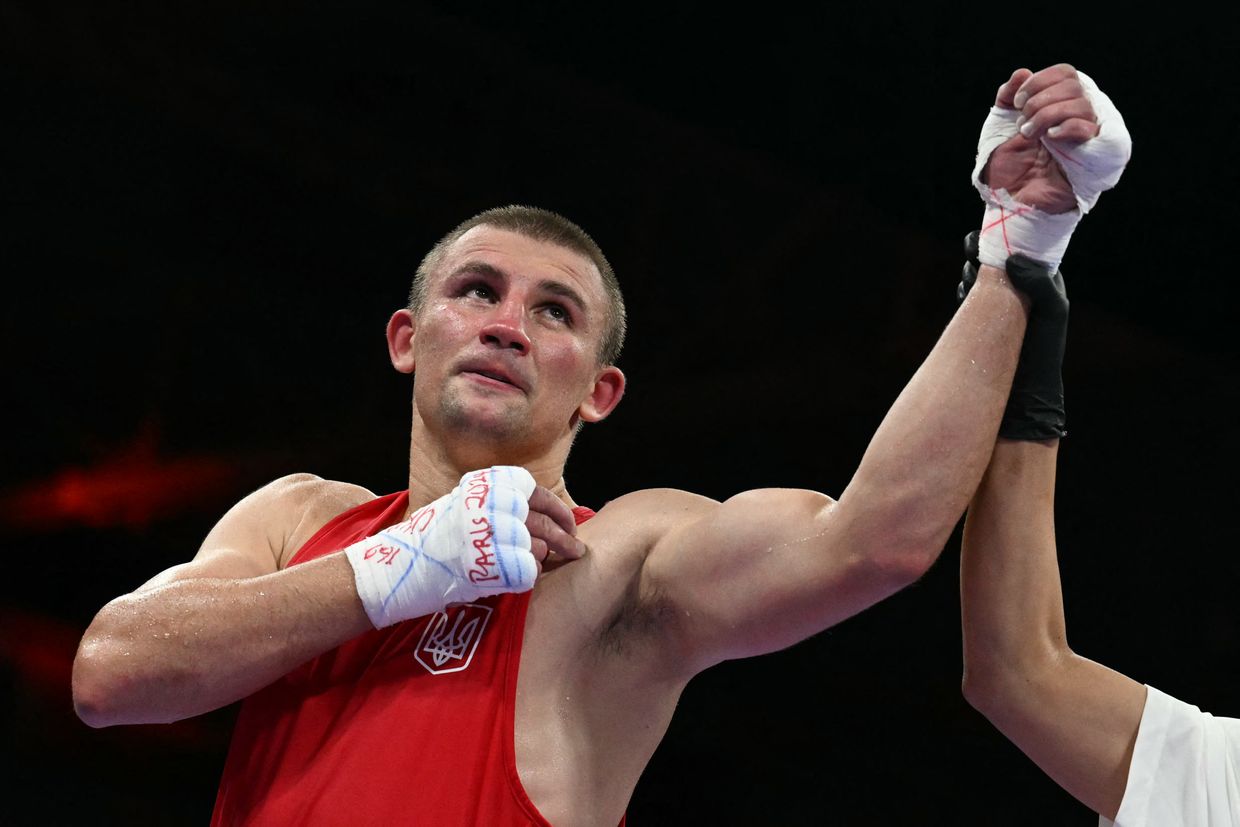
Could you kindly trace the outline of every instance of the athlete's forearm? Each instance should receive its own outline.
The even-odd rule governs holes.
[[[992,462],[969,510],[962,551],[961,580],[965,672],[964,691],[968,700],[1054,780],[1093,810],[1113,818],[1122,798],[1133,746],[1144,703],[1144,687],[1114,671],[1074,654],[1067,645],[1061,587],[1056,557],[1053,508],[1057,443],[1001,441],[996,447]]]
[[[102,608],[86,632],[74,662],[73,693],[79,716],[91,726],[168,722],[207,712],[248,696],[313,657],[373,628],[357,595],[352,568],[340,553],[274,573],[249,579],[187,579],[121,597]]]
[[[969,509],[964,532],[961,565],[962,616],[967,679],[1031,673],[1050,667],[1068,651],[1055,545],[1053,507],[1058,442],[1021,442],[1001,440]]]
[[[1004,271],[983,266],[975,286],[923,364],[895,402],[873,438],[854,477],[840,499],[838,519],[845,520],[856,543],[877,553],[907,559],[914,570],[923,571],[938,555],[972,495],[987,465],[1005,406],[1023,338],[1027,316],[1027,300],[1012,287]]]

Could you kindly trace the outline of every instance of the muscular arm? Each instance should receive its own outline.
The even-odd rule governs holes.
[[[1145,699],[1145,688],[1127,677],[1077,655],[1068,649],[1054,535],[1053,505],[1057,443],[1000,441],[967,516],[962,554],[961,581],[965,665],[964,692],[969,701],[1063,788],[1098,813],[1113,819],[1122,799]]]
[[[983,266],[975,288],[884,419],[838,504],[813,491],[749,491],[720,504],[691,505],[681,525],[655,544],[643,572],[643,593],[674,605],[683,645],[677,648],[686,670],[695,671],[724,659],[758,654],[787,646],[866,608],[918,578],[933,563],[979,482],[992,450],[1024,333],[1026,308],[1002,271]]]
[[[193,562],[166,571],[133,593],[105,605],[86,632],[74,663],[73,692],[78,715],[90,725],[166,722],[209,711],[249,695],[308,660],[374,627],[359,595],[354,568],[342,552],[284,569],[289,557],[330,518],[374,496],[359,487],[301,475],[281,479],[246,498],[226,514],[208,536]],[[505,553],[529,555],[537,571],[552,552],[558,562],[580,557],[585,547],[575,538],[572,513],[567,506],[526,474],[529,486],[525,546],[509,545]],[[384,619],[382,626],[432,611],[436,598],[445,601],[444,579],[427,578],[412,562],[400,578],[408,604]],[[436,540],[437,566],[468,565],[476,550],[450,531]],[[462,485],[446,496],[471,501]],[[525,590],[530,586],[523,581],[494,591]],[[492,476],[489,491],[501,490]],[[428,545],[421,558],[431,557]]]
[[[338,486],[305,475],[280,479],[242,500],[219,521],[192,562],[168,570],[134,592],[111,601],[96,616],[81,642],[73,668],[73,697],[79,716],[91,726],[168,722],[213,710],[251,694],[305,661],[371,628],[355,589],[352,568],[339,553],[282,571],[277,570],[303,518],[324,500],[324,486]]]
[[[791,644],[875,603],[920,576],[934,561],[982,476],[1006,405],[1028,317],[1028,301],[1014,290],[1005,271],[982,265],[975,286],[920,369],[891,408],[839,502],[811,492],[760,491],[744,493],[720,505],[686,504],[684,519],[655,542],[643,572],[641,593],[648,604],[673,608],[681,643],[674,656],[689,673],[722,659],[757,654]],[[996,249],[1010,248],[1007,222],[1020,219],[1026,252],[1062,251],[1075,220],[1068,220],[1078,200],[1066,173],[1037,141],[1043,130],[1074,142],[1072,153],[1092,152],[1096,117],[1085,86],[1071,66],[1061,64],[1035,73],[1019,68],[999,88],[979,141],[978,188],[997,219],[981,231],[1003,239]],[[1040,305],[1061,299],[1047,271],[1006,256],[993,255]],[[1118,171],[1111,168],[1105,180],[1080,179],[1094,190],[1118,180]],[[1099,160],[1121,165],[1127,157],[1121,140],[1113,153]],[[1122,132],[1122,120],[1114,112],[1113,131]],[[1041,232],[1052,225],[1049,242]]]

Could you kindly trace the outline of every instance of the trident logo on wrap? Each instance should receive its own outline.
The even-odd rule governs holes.
[[[416,660],[433,675],[462,671],[468,667],[477,648],[492,611],[491,607],[473,603],[449,608],[434,614],[430,619],[414,654]]]

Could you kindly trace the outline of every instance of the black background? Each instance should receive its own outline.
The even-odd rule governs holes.
[[[173,726],[91,731],[72,716],[67,669],[78,637],[101,604],[190,555],[218,515],[247,490],[286,472],[309,471],[386,492],[402,487],[407,468],[408,383],[388,366],[381,332],[422,253],[450,226],[487,206],[526,202],[561,211],[586,227],[609,253],[630,302],[629,395],[613,417],[580,437],[567,476],[577,501],[597,505],[638,487],[675,486],[722,498],[752,486],[799,486],[839,494],[880,419],[952,313],[961,235],[978,224],[982,206],[968,182],[978,129],[997,85],[1015,68],[1069,61],[1089,72],[1121,107],[1134,138],[1134,158],[1122,182],[1081,225],[1064,265],[1074,306],[1066,378],[1071,435],[1061,452],[1058,528],[1070,637],[1074,649],[1214,712],[1234,714],[1236,427],[1235,271],[1235,21],[1187,13],[1093,21],[1067,6],[945,10],[751,8],[517,8],[367,2],[194,7],[1,2],[4,175],[4,434],[0,678],[1,822],[204,823],[210,810],[230,723],[229,711]],[[961,700],[956,536],[930,574],[906,592],[784,653],[721,666],[694,681],[631,803],[630,824],[1090,824],[1094,821]],[[95,480],[107,509],[83,516],[54,495],[75,478]]]

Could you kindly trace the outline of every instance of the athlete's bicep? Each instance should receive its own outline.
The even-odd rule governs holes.
[[[883,556],[870,553],[849,524],[851,513],[823,494],[807,490],[767,489],[744,492],[722,503],[707,501],[692,504],[679,524],[656,542],[644,565],[642,591],[674,608],[681,654],[694,672],[719,661],[779,650],[831,626],[891,594],[909,582],[909,572],[884,566]]]

